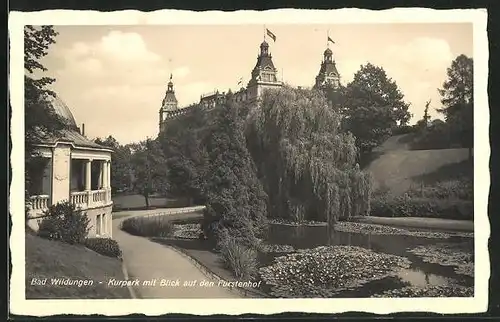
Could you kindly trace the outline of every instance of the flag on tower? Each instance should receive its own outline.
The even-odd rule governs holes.
[[[334,44],[336,43],[328,36],[328,42],[332,42]]]
[[[238,82],[238,85],[242,84],[243,80],[243,78],[241,77]]]
[[[276,37],[270,30],[266,28],[266,32],[268,36],[272,39],[273,39],[274,43],[276,41]]]

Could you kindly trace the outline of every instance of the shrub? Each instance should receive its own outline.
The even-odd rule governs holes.
[[[450,180],[446,181],[439,182],[433,185],[429,185],[413,186],[407,193],[412,197],[428,198],[445,199],[454,199],[473,200],[473,186],[471,181],[459,180]]]
[[[231,238],[226,238],[228,239],[221,240],[218,245],[219,255],[225,266],[232,271],[237,278],[244,279],[251,279],[257,274],[257,254],[255,250],[242,245]]]
[[[38,235],[44,238],[63,241],[63,242],[71,244],[79,244],[83,243],[90,229],[89,224],[90,221],[87,217],[85,213],[78,209],[71,202],[62,202],[52,206],[44,213],[45,217],[40,221]]]
[[[129,218],[123,221],[122,225],[122,229],[130,234],[139,236],[148,237],[167,237],[172,235],[173,231],[173,225],[171,221],[163,216],[156,216],[154,217],[137,217]]]
[[[394,198],[384,197],[380,197],[372,200],[371,209],[371,215],[381,217],[425,217],[447,219],[473,220],[474,216],[474,209],[473,202],[468,200],[452,199],[422,198],[411,197],[407,194],[403,196]]]
[[[122,253],[118,244],[116,241],[110,238],[85,238],[84,245],[88,248],[102,255],[115,258],[121,258]]]

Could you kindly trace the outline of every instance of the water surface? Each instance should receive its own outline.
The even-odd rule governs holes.
[[[445,286],[451,284],[456,284],[464,286],[473,286],[473,277],[456,274],[453,267],[423,262],[422,259],[408,251],[418,246],[442,243],[453,243],[465,251],[473,253],[473,238],[467,238],[453,237],[448,239],[426,238],[413,236],[395,235],[382,235],[340,232],[336,232],[330,242],[327,233],[327,226],[304,226],[300,227],[278,224],[270,224],[266,234],[266,242],[270,244],[291,245],[296,249],[308,249],[324,245],[342,245],[363,247],[378,252],[400,256],[408,258],[412,263],[410,268],[400,270],[395,277],[388,277],[378,281],[371,282],[357,290],[344,293],[342,297],[355,296],[360,297],[369,296],[375,293],[408,285],[419,287],[434,286]],[[275,257],[285,255],[282,253],[260,253],[259,258],[260,267],[270,265]]]

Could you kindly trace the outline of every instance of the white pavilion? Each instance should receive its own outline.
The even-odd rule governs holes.
[[[112,220],[111,216],[112,206],[110,176],[111,178],[111,149],[93,142],[84,135],[84,127],[80,130],[70,110],[64,102],[58,97],[49,96],[49,100],[56,113],[65,119],[72,129],[65,129],[56,137],[52,137],[35,144],[36,149],[43,160],[42,170],[32,178],[33,191],[30,192],[30,207],[28,213],[28,225],[36,231],[40,220],[49,206],[68,200],[84,211],[90,220],[90,228],[89,237],[112,237]]]

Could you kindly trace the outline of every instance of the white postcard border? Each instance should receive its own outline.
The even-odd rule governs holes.
[[[11,126],[12,149],[11,153],[12,179],[10,194],[10,208],[13,227],[10,240],[11,256],[13,268],[11,277],[10,300],[11,313],[23,315],[44,316],[59,314],[99,314],[111,316],[138,313],[149,315],[158,315],[170,313],[181,313],[201,315],[218,314],[242,314],[246,313],[267,314],[287,312],[334,313],[357,311],[384,314],[396,312],[474,313],[487,311],[490,270],[488,243],[490,228],[487,211],[490,180],[489,173],[489,114],[487,88],[488,75],[487,9],[439,10],[420,8],[398,8],[380,11],[359,9],[317,10],[283,9],[258,12],[252,11],[223,12],[219,11],[195,12],[175,10],[162,10],[149,13],[131,10],[112,12],[57,10],[49,10],[37,12],[11,12],[9,18],[10,56],[10,95],[12,107]],[[24,126],[23,113],[24,71],[23,60],[24,54],[23,29],[24,25],[184,25],[216,24],[221,25],[244,24],[324,24],[333,22],[338,24],[357,23],[444,23],[469,22],[473,24],[474,60],[474,96],[475,102],[474,125],[474,155],[475,265],[475,296],[471,298],[414,298],[382,299],[378,298],[358,299],[217,299],[113,300],[25,300],[25,284],[24,195]]]

